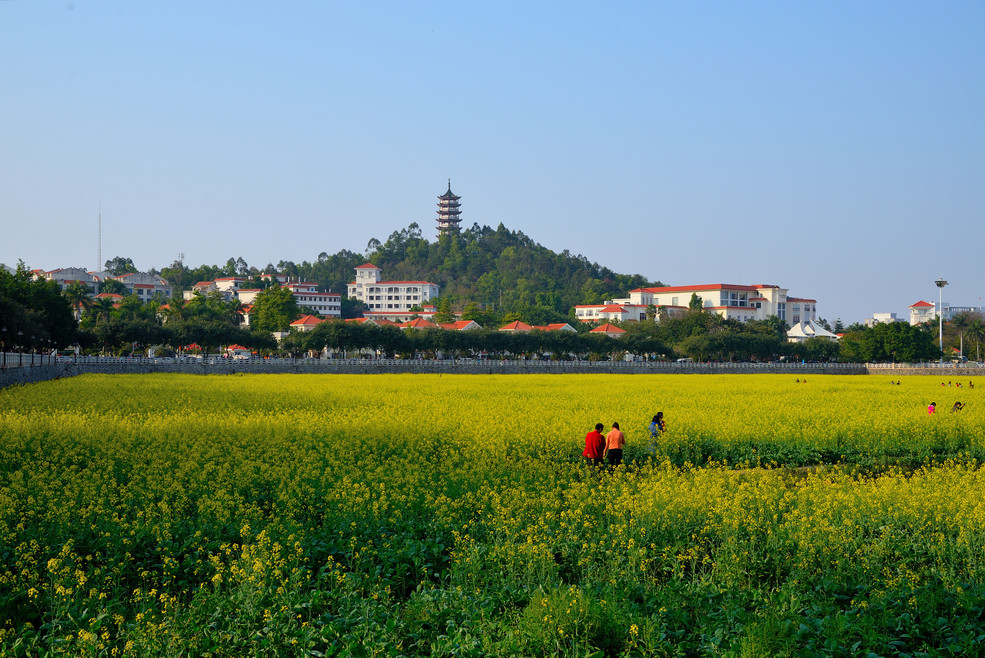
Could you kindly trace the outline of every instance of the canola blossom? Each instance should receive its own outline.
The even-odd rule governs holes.
[[[544,655],[818,655],[965,654],[984,637],[985,477],[979,466],[985,454],[985,387],[943,386],[933,377],[907,377],[897,387],[885,376],[818,376],[799,382],[787,375],[235,375],[89,375],[0,391],[0,652],[4,655]],[[588,468],[580,457],[587,430],[618,421],[627,437],[625,464],[611,471]],[[646,428],[655,412],[664,411],[668,431],[653,443]]]

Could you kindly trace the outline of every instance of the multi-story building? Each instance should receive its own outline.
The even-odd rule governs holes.
[[[362,300],[368,310],[367,316],[382,316],[395,321],[406,321],[388,317],[401,313],[410,314],[412,308],[425,306],[429,301],[438,296],[439,287],[435,284],[425,281],[380,281],[381,269],[369,263],[355,267],[356,279],[347,285],[348,298]]]
[[[288,282],[282,285],[292,292],[299,306],[309,308],[315,311],[320,315],[327,318],[341,318],[341,293],[319,292],[317,284],[310,282]]]
[[[71,267],[47,271],[37,270],[33,272],[35,277],[57,282],[63,291],[68,286],[74,283],[78,283],[89,287],[93,295],[98,294],[99,290],[100,279],[95,276],[83,268]]]
[[[915,325],[937,320],[938,314],[936,304],[922,300],[909,306],[909,321],[910,325]],[[944,322],[949,322],[954,316],[966,313],[981,313],[981,307],[964,307],[952,306],[949,302],[944,302],[941,309],[940,314]]]
[[[373,321],[378,324],[384,322],[388,322],[396,324],[403,324],[417,317],[430,320],[437,314],[437,307],[430,305],[423,305],[420,311],[380,311],[376,312],[364,311],[364,317]]]
[[[791,325],[807,322],[813,322],[816,318],[816,299],[788,297],[788,290],[774,285],[710,284],[704,285],[641,288],[630,291],[628,298],[610,300],[603,304],[576,306],[576,317],[583,322],[622,320],[640,321],[645,319],[648,305],[664,309],[672,314],[684,312],[689,308],[692,295],[697,295],[703,310],[716,313],[724,318],[746,322],[752,320],[761,320],[774,315]]]
[[[131,294],[136,295],[140,300],[145,302],[151,299],[159,293],[168,298],[172,296],[172,288],[169,282],[161,277],[142,272],[126,273],[118,276],[110,277],[121,282],[129,290]]]

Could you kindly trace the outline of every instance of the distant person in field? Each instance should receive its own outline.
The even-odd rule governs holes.
[[[956,412],[961,411],[964,407],[964,406],[960,401],[956,401],[952,407],[951,412]]]
[[[606,456],[610,467],[618,466],[621,463],[623,455],[623,449],[626,443],[624,433],[620,430],[618,422],[614,422],[611,429],[606,436]]]
[[[649,428],[651,439],[649,451],[652,455],[656,452],[657,444],[659,438],[666,430],[666,426],[663,417],[663,412],[659,411],[653,418]]]
[[[603,463],[603,457],[606,443],[605,438],[601,433],[604,428],[603,423],[597,423],[594,429],[587,434],[585,438],[585,448],[583,454],[587,464],[600,467]]]
[[[928,407],[928,414],[932,415],[933,414],[935,413],[936,409],[936,402],[932,402]]]

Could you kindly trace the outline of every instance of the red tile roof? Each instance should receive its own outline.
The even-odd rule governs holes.
[[[290,326],[309,326],[318,325],[326,320],[310,315],[303,315],[298,319],[291,323],[290,322]]]
[[[705,285],[675,286],[665,287],[639,288],[630,292],[668,293],[673,292],[693,292],[709,290],[720,290],[724,289],[731,290],[739,290],[752,292],[756,292],[759,288],[772,287],[777,286],[755,286],[736,284],[709,284]]]
[[[520,321],[515,321],[499,328],[499,331],[515,331],[526,332],[532,330],[531,326]]]
[[[922,300],[912,305],[908,308],[923,308],[928,307],[935,308],[934,304]]]
[[[606,323],[596,328],[592,329],[589,333],[595,333],[618,334],[626,333],[626,331],[616,326],[609,323]]]
[[[429,328],[436,328],[439,326],[423,318],[417,318],[398,325],[404,328],[422,329]]]

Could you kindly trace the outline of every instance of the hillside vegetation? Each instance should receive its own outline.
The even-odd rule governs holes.
[[[385,280],[426,280],[440,285],[441,299],[449,302],[452,310],[464,310],[470,303],[529,316],[534,308],[547,318],[560,319],[576,304],[599,303],[614,296],[622,296],[635,287],[662,285],[639,274],[619,274],[580,255],[573,255],[567,250],[557,254],[519,231],[511,231],[501,224],[495,229],[475,224],[456,235],[445,235],[434,241],[425,239],[418,224],[412,223],[407,228],[394,232],[384,241],[371,238],[363,255],[344,248],[334,254],[320,253],[315,261],[269,263],[264,269],[315,282],[323,289],[345,294],[347,283],[354,279],[353,268],[368,261],[382,269]],[[225,266],[203,266],[191,270],[177,263],[159,272],[179,290],[190,288],[195,282],[223,276],[250,276],[261,271],[249,266],[242,258],[230,259]]]

